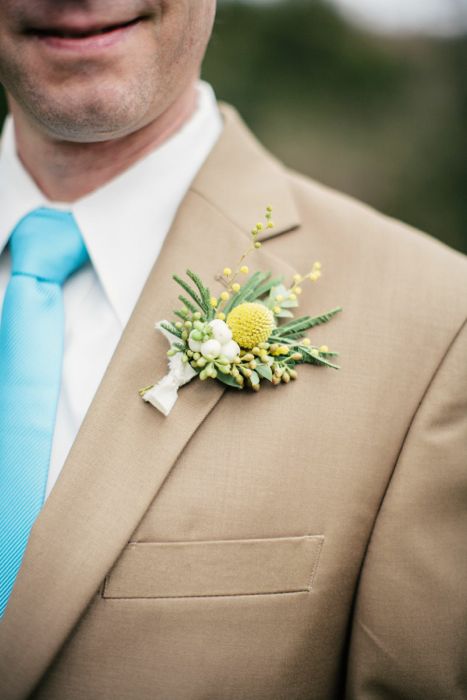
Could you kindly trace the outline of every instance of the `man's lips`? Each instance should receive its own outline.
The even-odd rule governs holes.
[[[25,29],[25,34],[36,39],[49,48],[84,52],[100,50],[116,44],[134,27],[146,19],[146,17],[140,16],[128,20],[115,23],[104,23],[76,21],[72,22],[62,22],[53,26],[44,27],[40,26]]]
[[[126,21],[104,25],[88,24],[87,26],[82,24],[64,24],[57,26],[44,28],[40,27],[27,29],[25,33],[31,35],[35,35],[41,37],[48,37],[46,36],[74,39],[79,39],[111,32],[121,29],[129,27],[141,21],[144,17],[137,17]]]

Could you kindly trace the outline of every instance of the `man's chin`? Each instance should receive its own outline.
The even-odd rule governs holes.
[[[29,104],[29,114],[38,129],[50,138],[74,142],[89,143],[98,142],[123,137],[140,127],[146,113],[147,103],[138,105],[136,100],[131,101],[119,99],[96,99],[94,94],[91,99],[87,99],[83,96],[78,100],[74,99],[72,104],[67,100],[48,100],[44,97]]]

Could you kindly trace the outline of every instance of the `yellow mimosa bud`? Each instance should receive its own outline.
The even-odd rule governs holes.
[[[276,299],[276,301],[280,303],[280,301],[281,303],[284,299],[283,295],[277,295],[275,299]]]
[[[302,345],[305,346],[310,346],[311,342],[309,338],[304,338],[301,342]]]
[[[275,314],[279,314],[281,311],[281,307],[279,306],[275,306],[273,309],[273,310]]]
[[[227,301],[230,299],[230,295],[227,291],[223,291],[220,296],[222,301]]]
[[[249,272],[249,267],[245,265],[240,268],[240,272],[243,274],[248,274]]]
[[[294,288],[294,292],[296,295],[300,295],[302,292],[302,288],[298,286]]]
[[[269,229],[273,229],[274,227],[274,223],[273,221],[269,221],[267,225],[268,230]]]
[[[218,299],[214,297],[211,297],[210,302],[211,307],[215,308],[218,304]]]
[[[309,278],[312,282],[316,282],[318,278],[318,274],[317,272],[313,272],[309,274]]]
[[[224,313],[222,312],[218,312],[216,315],[216,319],[222,320],[224,321],[226,317]]]
[[[299,283],[301,280],[302,279],[300,274],[294,274],[293,279],[293,280],[295,283]]]
[[[235,283],[233,284],[232,285],[232,291],[236,293],[240,291],[241,285],[239,283]]]
[[[328,353],[329,351],[329,350],[328,346],[324,345],[323,344],[320,348],[320,352],[323,353]]]
[[[262,231],[264,227],[262,223],[260,222],[256,224],[256,230],[258,231]]]
[[[316,270],[321,270],[322,265],[321,264],[320,262],[315,262],[313,266],[315,269]]]
[[[258,249],[262,247],[262,243],[260,242],[255,242],[255,244],[254,245],[256,249]]]
[[[226,277],[229,277],[232,273],[232,272],[231,268],[227,267],[225,267],[223,271],[223,275]]]

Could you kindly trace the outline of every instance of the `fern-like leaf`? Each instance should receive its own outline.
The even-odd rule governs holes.
[[[211,314],[212,308],[210,302],[211,295],[208,288],[204,284],[199,276],[191,270],[187,270],[186,273],[189,278],[193,281],[197,288],[199,292],[203,305],[205,313],[209,316]]]
[[[265,281],[269,277],[269,273],[264,273],[257,271],[251,277],[243,286],[237,294],[231,298],[224,308],[224,312],[226,315],[235,307],[244,302],[256,297],[254,293],[257,286]]]
[[[182,331],[176,328],[173,324],[166,322],[161,322],[160,325],[161,327],[173,335],[181,339],[182,339]]]
[[[295,319],[283,325],[278,327],[272,332],[271,337],[275,338],[279,336],[283,338],[287,338],[291,339],[299,337],[308,330],[316,326],[321,325],[329,321],[338,313],[343,310],[340,306],[326,313],[315,317],[305,316]]]
[[[188,283],[177,275],[173,275],[173,279],[179,284],[186,293],[197,305],[201,311],[205,312],[205,310],[202,299],[198,295],[191,287]]]
[[[190,311],[193,313],[197,312],[198,310],[194,304],[184,296],[180,294],[178,298],[184,306]]]

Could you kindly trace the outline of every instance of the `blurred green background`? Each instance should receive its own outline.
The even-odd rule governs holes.
[[[204,66],[204,77],[213,84],[218,97],[235,105],[262,142],[288,165],[324,183],[362,199],[382,211],[424,230],[460,250],[467,252],[467,37],[439,38],[374,34],[347,22],[328,4],[320,0],[284,0],[280,2],[255,4],[220,0],[215,28]]]
[[[234,104],[264,144],[290,166],[324,183],[362,199],[382,211],[424,230],[467,253],[467,35],[447,38],[377,34],[348,23],[324,0],[279,0],[257,4],[239,0],[220,0],[214,32],[204,65],[203,76],[214,85],[218,97]],[[0,94],[0,120],[5,112],[4,97]]]

